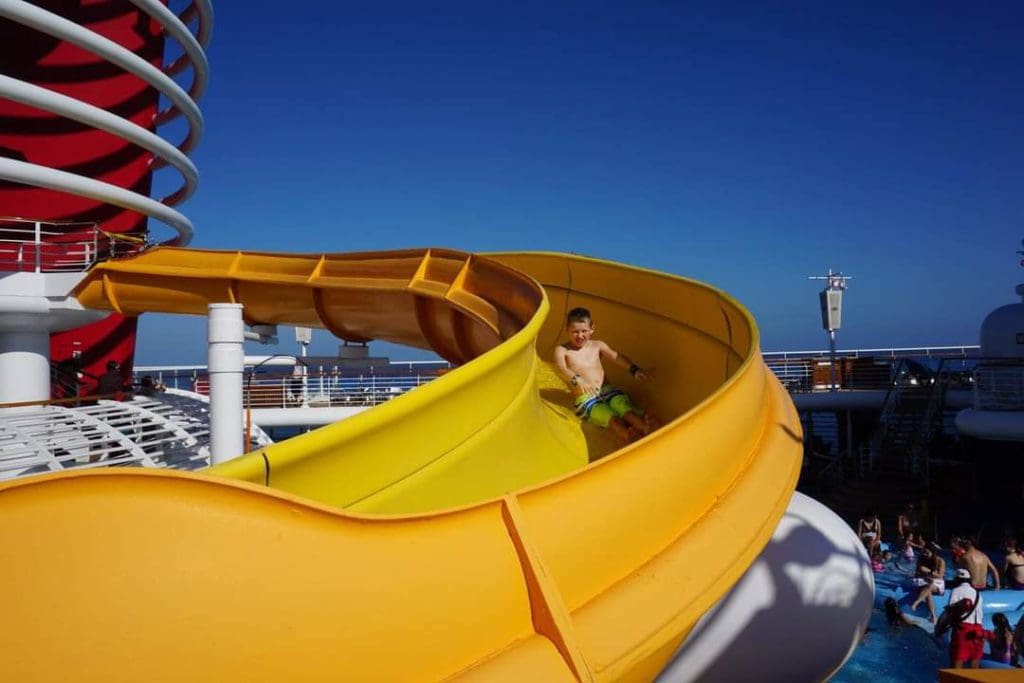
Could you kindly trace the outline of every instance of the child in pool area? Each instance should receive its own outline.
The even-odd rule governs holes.
[[[873,572],[881,572],[885,570],[885,563],[883,553],[881,550],[876,548],[871,557],[871,564]]]
[[[903,552],[903,559],[909,562],[913,562],[915,559],[917,551],[920,551],[924,546],[923,540],[919,538],[917,534],[911,531],[907,531],[905,536]]]
[[[606,360],[628,370],[631,376],[638,381],[645,382],[651,379],[650,374],[623,354],[614,350],[605,342],[593,339],[594,327],[590,312],[584,308],[575,308],[568,312],[566,327],[569,341],[554,348],[554,360],[557,371],[569,384],[573,394],[577,415],[602,427],[611,429],[622,441],[631,442],[648,434],[657,427],[657,422],[652,416],[634,404],[626,393],[607,384],[602,360]]]
[[[989,639],[990,653],[993,660],[1007,664],[1013,663],[1016,658],[1014,639],[1014,633],[1010,626],[1008,618],[1002,613],[994,613],[993,618],[993,630],[987,634]]]

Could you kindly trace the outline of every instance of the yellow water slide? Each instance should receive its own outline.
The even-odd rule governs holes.
[[[458,366],[438,379],[373,410],[210,469],[203,475],[124,469],[91,470],[17,480],[0,485],[0,577],[10,589],[0,616],[0,658],[10,679],[329,680],[645,680],[655,676],[704,612],[729,589],[766,544],[789,501],[800,467],[800,428],[791,401],[759,357],[757,330],[750,315],[729,296],[696,281],[565,254],[498,254],[485,257],[438,249],[364,254],[286,255],[159,249],[96,268],[77,292],[84,305],[132,314],[148,311],[205,314],[208,302],[240,302],[250,322],[322,326],[345,340],[383,339],[434,349]],[[574,305],[592,310],[598,337],[656,371],[655,381],[639,386],[612,370],[610,376],[662,419],[662,429],[620,450],[572,416],[567,393],[546,362]]]

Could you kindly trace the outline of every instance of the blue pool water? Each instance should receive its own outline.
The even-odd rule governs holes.
[[[875,683],[934,682],[937,678],[937,670],[948,665],[944,646],[940,646],[932,637],[920,628],[909,626],[895,627],[889,625],[883,613],[877,609],[872,612],[868,631],[851,658],[832,680],[837,683]]]
[[[890,566],[886,571],[875,574],[875,606],[870,619],[867,633],[847,663],[832,680],[840,683],[895,682],[935,681],[937,669],[948,667],[948,641],[935,639],[925,628],[931,628],[923,608],[912,614],[908,612],[908,604],[914,596],[906,586],[911,574],[907,569]],[[1024,617],[1024,593],[1002,590],[983,593],[983,602],[986,628],[992,628],[992,615],[999,611],[1007,615],[1012,626]],[[905,625],[899,627],[891,626],[880,608],[886,597],[896,598],[904,614],[908,614],[924,627]],[[981,664],[983,668],[1007,668],[989,659],[987,653]],[[936,608],[940,612],[948,599],[948,591],[943,597],[936,596]],[[946,566],[953,567],[951,557]],[[947,570],[947,581],[952,578]]]

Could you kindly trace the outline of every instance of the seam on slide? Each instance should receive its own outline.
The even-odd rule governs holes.
[[[552,578],[526,533],[524,513],[516,496],[507,494],[502,500],[502,517],[521,564],[529,597],[534,630],[552,642],[570,670],[578,681],[593,682],[594,676],[584,658],[574,631],[571,617]]]

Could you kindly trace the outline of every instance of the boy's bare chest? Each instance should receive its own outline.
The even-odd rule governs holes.
[[[593,345],[589,345],[581,350],[568,350],[566,354],[567,362],[571,367],[582,368],[589,368],[599,364],[599,349]]]

